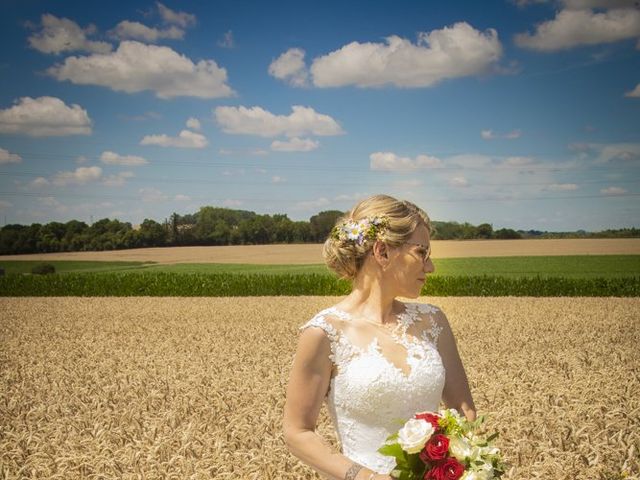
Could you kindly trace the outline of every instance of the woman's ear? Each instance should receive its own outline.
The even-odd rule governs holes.
[[[379,240],[376,240],[373,246],[372,251],[374,257],[379,264],[385,267],[389,260],[389,250],[387,245],[383,242]]]

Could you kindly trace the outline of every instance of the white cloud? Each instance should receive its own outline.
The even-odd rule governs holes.
[[[514,3],[519,7],[525,7],[532,4],[537,4],[546,3],[550,0],[511,0],[513,4]]]
[[[214,110],[215,118],[225,133],[256,135],[264,137],[273,137],[281,135],[292,137],[307,135],[327,136],[344,134],[344,132],[338,123],[330,116],[318,113],[313,108],[296,105],[292,107],[292,113],[287,116],[283,115],[276,115],[257,106],[249,108],[243,106],[237,107],[230,107],[224,106],[218,107]]]
[[[168,200],[168,196],[162,192],[154,188],[142,188],[137,191],[140,195],[142,201],[146,203],[150,203],[163,202]]]
[[[37,177],[37,178],[30,182],[30,186],[34,188],[40,188],[48,185],[51,183],[44,177]]]
[[[567,9],[578,9],[611,8],[633,8],[637,6],[637,0],[561,0],[561,2]]]
[[[4,164],[15,163],[19,163],[23,160],[21,156],[17,154],[11,153],[7,150],[2,148],[0,148],[0,165]]]
[[[599,192],[604,195],[622,195],[628,192],[624,189],[619,187],[612,187],[614,186],[599,190],[601,191]]]
[[[57,54],[67,51],[85,51],[97,53],[106,53],[110,52],[112,48],[111,44],[104,42],[87,40],[87,35],[95,34],[96,30],[95,26],[91,25],[83,29],[76,23],[69,19],[56,17],[50,14],[45,14],[41,16],[42,26],[42,30],[31,35],[28,40],[31,47],[41,52]]]
[[[448,164],[456,165],[465,168],[471,168],[475,169],[489,167],[487,166],[492,166],[493,162],[492,157],[486,155],[476,154],[460,154],[448,158],[447,161]]]
[[[48,197],[41,197],[37,199],[38,203],[41,205],[49,207],[58,207],[62,205],[55,197],[51,196],[46,196]]]
[[[95,54],[83,57],[73,56],[66,58],[64,62],[48,69],[47,73],[60,81],[68,80],[75,84],[104,86],[116,91],[122,91],[129,93],[151,90],[160,98],[167,99],[179,96],[187,96],[203,98],[215,98],[232,96],[234,92],[227,84],[227,74],[226,69],[219,67],[214,60],[201,60],[195,64],[188,58],[165,46],[149,45],[134,41],[122,41],[115,52],[107,54]]]
[[[192,130],[200,130],[201,128],[201,124],[199,120],[193,117],[191,117],[187,120],[186,124],[187,128],[189,128]]]
[[[458,176],[450,178],[448,182],[450,186],[460,188],[468,187],[469,186],[469,182],[468,181],[465,177],[461,176]]]
[[[162,39],[183,39],[185,31],[175,26],[171,26],[165,29],[161,29],[149,27],[141,23],[125,20],[119,23],[110,33],[111,36],[120,40],[134,39],[154,43]]]
[[[292,207],[293,210],[315,210],[326,206],[331,203],[327,198],[323,197],[317,199],[308,201],[302,201],[295,203]]]
[[[74,171],[59,172],[52,178],[52,183],[57,186],[63,186],[73,184],[82,185],[99,179],[102,175],[102,168],[95,166],[91,167],[79,167]]]
[[[75,160],[76,164],[83,164],[87,163],[88,159],[87,157],[83,155],[78,155]]]
[[[535,163],[534,159],[530,157],[518,156],[512,156],[505,159],[500,165],[504,167],[518,167],[531,165]]]
[[[124,171],[117,174],[108,176],[103,179],[103,185],[110,187],[119,187],[124,185],[127,178],[131,178],[135,176],[133,172],[129,171]]]
[[[9,202],[0,200],[0,209],[5,209],[9,208],[13,206],[13,204]]]
[[[634,89],[630,91],[625,93],[625,96],[628,97],[640,98],[640,83],[638,83]]]
[[[420,180],[416,179],[412,179],[410,180],[405,180],[397,181],[393,183],[393,186],[397,188],[414,188],[423,185],[424,182]]]
[[[334,197],[335,202],[336,201],[346,201],[355,202],[367,197],[371,195],[368,193],[354,192],[356,193],[348,194],[340,194]]]
[[[225,199],[222,203],[223,206],[228,207],[235,207],[243,205],[244,202],[239,200],[229,199]]]
[[[484,33],[475,29],[464,21],[442,29],[420,33],[416,44],[397,36],[391,36],[386,39],[386,43],[366,43],[352,42],[335,51],[314,60],[311,67],[314,85],[318,87],[336,87],[350,85],[362,87],[377,87],[385,85],[394,85],[400,87],[428,87],[446,79],[480,74],[486,72],[498,61],[502,54],[502,49],[496,30],[490,29]]]
[[[204,135],[186,130],[182,130],[177,137],[171,137],[165,134],[157,135],[148,135],[143,138],[140,143],[142,145],[155,145],[163,147],[188,148],[194,148],[199,149],[204,148],[209,144],[208,141]]]
[[[75,103],[68,107],[60,98],[44,96],[39,98],[23,97],[16,101],[14,106],[0,111],[0,133],[23,134],[36,137],[46,136],[87,135],[91,133],[91,121],[86,110]]]
[[[268,70],[269,74],[276,78],[283,80],[296,87],[302,87],[307,85],[308,81],[308,72],[304,60],[305,54],[304,50],[297,48],[291,48],[281,55],[271,63]]]
[[[582,148],[596,152],[597,156],[594,163],[601,164],[617,161],[621,161],[625,162],[632,161],[636,161],[640,159],[640,143],[620,143],[616,144],[587,144]]]
[[[313,150],[319,148],[319,142],[311,139],[303,139],[296,137],[294,137],[287,141],[281,141],[277,140],[273,141],[271,145],[271,149],[275,151],[292,152],[305,152]]]
[[[442,166],[442,161],[436,157],[425,155],[418,155],[413,159],[409,157],[401,157],[392,152],[375,152],[369,155],[370,161],[370,169],[384,171],[409,171],[430,168],[438,168]]]
[[[510,132],[503,134],[498,134],[489,129],[481,131],[481,137],[486,140],[492,140],[501,138],[504,139],[516,139],[521,137],[521,130],[514,130]]]
[[[120,155],[114,152],[110,151],[106,151],[101,154],[100,159],[103,163],[113,165],[119,165],[136,166],[150,163],[144,158],[139,156],[127,155]]]
[[[272,183],[282,183],[286,182],[286,179],[280,176],[272,176]]]
[[[176,194],[174,198],[175,201],[180,201],[182,202],[191,200],[191,197],[181,194]]]
[[[217,42],[217,45],[223,48],[234,48],[235,46],[235,42],[233,34],[231,30],[228,30],[224,35],[222,39]]]
[[[563,183],[561,184],[553,184],[549,185],[546,189],[548,190],[555,191],[573,191],[578,189],[578,185],[577,184],[569,183]]]
[[[158,1],[156,4],[159,12],[162,18],[165,23],[178,25],[183,28],[190,26],[195,24],[197,20],[195,15],[182,12],[177,12],[167,7]]]
[[[515,43],[521,47],[548,52],[562,50],[584,45],[592,45],[615,42],[640,36],[640,9],[615,9],[597,13],[590,10],[572,10],[566,9],[557,13],[555,18],[537,25],[535,34],[523,33],[515,35]]]

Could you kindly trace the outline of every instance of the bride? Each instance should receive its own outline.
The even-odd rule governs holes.
[[[447,408],[454,408],[473,421],[476,414],[466,375],[458,353],[454,337],[444,314],[436,307],[426,304],[399,301],[396,297],[417,298],[427,275],[435,270],[430,255],[430,221],[426,213],[414,204],[384,195],[376,195],[360,202],[338,222],[324,246],[323,253],[327,265],[342,277],[352,280],[352,292],[337,304],[318,313],[302,327],[288,385],[283,424],[284,441],[294,455],[326,477],[339,480],[389,480],[395,461],[376,452],[388,436],[396,431],[417,412],[438,410],[441,400]],[[341,446],[341,453],[334,452],[314,430],[323,400],[325,401]]]

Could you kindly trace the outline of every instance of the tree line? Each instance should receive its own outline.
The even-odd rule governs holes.
[[[35,223],[30,225],[10,224],[0,229],[0,254],[44,253],[51,252],[111,250],[148,247],[213,245],[235,245],[293,243],[320,243],[326,239],[337,219],[343,212],[335,210],[324,211],[313,216],[307,221],[293,221],[285,214],[257,214],[250,211],[204,206],[197,213],[181,215],[174,213],[162,223],[147,218],[136,229],[131,223],[107,218],[102,219],[90,225],[82,221],[72,220],[65,223],[51,222],[44,224]],[[577,232],[553,233],[531,230],[527,232],[503,228],[494,231],[491,224],[485,223],[475,226],[469,223],[433,221],[433,239],[495,239],[540,238],[633,237],[640,237],[640,230],[635,228],[597,232]]]

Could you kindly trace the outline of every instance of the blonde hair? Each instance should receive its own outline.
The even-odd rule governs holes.
[[[431,231],[431,222],[426,212],[409,201],[399,200],[393,197],[381,194],[372,196],[363,200],[357,204],[348,212],[337,220],[336,226],[350,220],[358,221],[373,216],[385,216],[388,220],[388,225],[378,238],[389,246],[396,247],[402,245],[408,240],[419,225],[423,224]],[[330,235],[323,245],[323,255],[326,265],[340,277],[351,280],[355,279],[373,245],[373,241],[367,241],[360,245],[355,242],[345,242],[334,238]]]

